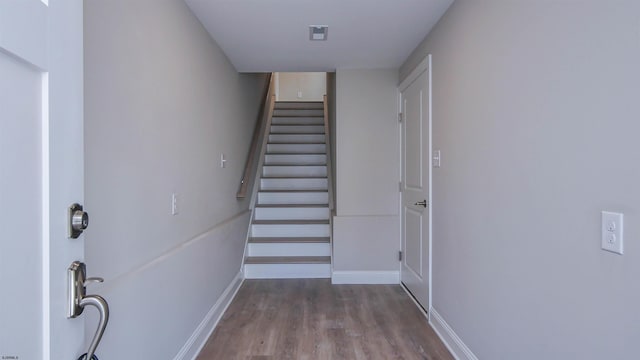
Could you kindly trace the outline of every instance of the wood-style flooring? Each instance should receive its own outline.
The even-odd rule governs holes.
[[[332,285],[328,279],[296,279],[292,280],[246,280],[196,360],[239,359],[270,360],[293,359],[408,359],[454,359],[428,324],[426,319],[406,293],[399,285]]]

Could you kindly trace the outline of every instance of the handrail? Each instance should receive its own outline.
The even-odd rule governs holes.
[[[325,142],[326,145],[327,169],[328,192],[329,198],[329,208],[331,211],[335,209],[334,200],[333,178],[332,173],[332,167],[331,144],[330,129],[329,124],[328,103],[328,99],[327,95],[323,95],[324,115]]]
[[[261,139],[266,129],[266,125],[271,116],[271,112],[273,108],[272,100],[273,90],[273,75],[271,72],[268,76],[266,87],[263,93],[266,94],[261,104],[259,114],[253,134],[251,145],[248,153],[244,171],[240,183],[239,189],[236,195],[237,199],[242,199],[246,197],[248,187],[251,179],[257,169],[255,160],[258,155],[257,150]]]
[[[271,127],[273,114],[275,106],[276,99],[276,95],[272,94],[270,97],[266,113],[265,130],[262,137],[262,144],[259,153],[257,169],[262,169],[264,164],[265,159],[265,155],[267,151],[269,139],[269,130]],[[254,181],[252,193],[251,198],[250,208],[254,210],[257,200],[257,195],[258,191],[261,186],[260,181]],[[255,178],[259,178],[258,174],[255,174]]]

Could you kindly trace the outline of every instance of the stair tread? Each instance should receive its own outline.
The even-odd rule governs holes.
[[[259,192],[264,193],[309,193],[307,192],[317,193],[328,192],[328,190],[320,190],[314,189],[316,190],[259,190]]]
[[[297,166],[295,167],[304,166],[326,166],[326,163],[306,164],[299,164],[283,162],[271,162],[268,164],[264,164],[267,166]]]
[[[330,264],[331,260],[330,256],[272,256],[268,257],[245,257],[245,264]]]
[[[265,179],[327,179],[327,177],[319,177],[314,175],[308,176],[264,176],[264,175],[260,178]]]
[[[289,127],[294,127],[298,126],[303,127],[309,126],[307,127],[318,127],[323,125],[315,124],[306,124],[302,123],[304,124],[272,124],[272,126]]]
[[[326,166],[326,164],[291,164],[281,165],[267,164],[262,165],[265,167],[274,166],[293,166],[297,167],[304,166],[316,166],[314,167]]]
[[[278,143],[268,142],[268,145],[326,145],[326,143],[324,142],[294,142]]]
[[[326,152],[295,152],[297,153],[291,152],[267,152],[266,155],[326,155]]]
[[[255,225],[328,225],[330,220],[254,220],[252,224]]]
[[[251,237],[249,239],[249,243],[329,243],[331,238],[327,237]]]
[[[296,114],[290,115],[278,114],[271,117],[277,118],[296,117],[319,118],[324,118],[324,115],[320,115],[302,114]],[[277,110],[292,110],[296,111],[301,110],[321,110],[319,109],[274,109]]]
[[[329,204],[259,204],[255,206],[257,207],[255,208],[327,208]]]
[[[291,180],[300,179],[326,179],[329,177],[325,176],[262,176],[261,179],[293,179]]]

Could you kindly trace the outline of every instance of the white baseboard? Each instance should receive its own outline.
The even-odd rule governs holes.
[[[332,276],[332,284],[400,284],[400,276],[399,271],[333,271]]]
[[[478,359],[442,317],[432,306],[429,312],[430,324],[452,354],[457,360],[478,360]]]
[[[239,272],[222,294],[218,300],[209,311],[182,348],[174,358],[174,360],[195,360],[197,356],[204,346],[226,310],[234,298],[238,291],[244,280],[242,272]]]

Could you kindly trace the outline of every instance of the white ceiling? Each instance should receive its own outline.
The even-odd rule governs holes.
[[[247,0],[184,0],[240,72],[303,71],[332,71],[339,68],[395,68],[399,67],[445,12],[454,0]],[[328,41],[309,41],[308,25],[328,25]]]

